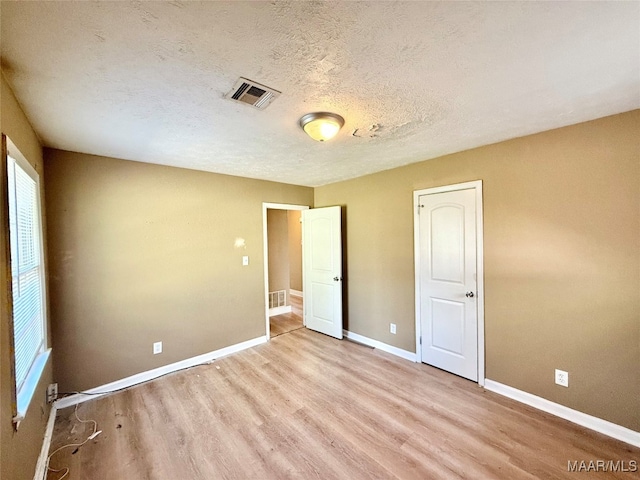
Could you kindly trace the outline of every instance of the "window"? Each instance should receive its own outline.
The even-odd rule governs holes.
[[[46,344],[44,269],[42,240],[39,177],[37,173],[7,138],[7,182],[12,283],[13,317],[14,374],[16,398],[14,423],[18,423],[25,415],[49,355]]]

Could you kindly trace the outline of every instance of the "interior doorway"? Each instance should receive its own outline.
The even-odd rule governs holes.
[[[477,181],[428,189],[414,192],[415,221],[414,225],[415,243],[416,301],[416,349],[418,361],[424,362],[484,385],[484,348],[482,188],[482,181]]]
[[[266,337],[271,338],[304,327],[303,304],[302,255],[302,235],[301,212],[310,207],[298,205],[263,203],[263,223],[265,271],[265,299]]]

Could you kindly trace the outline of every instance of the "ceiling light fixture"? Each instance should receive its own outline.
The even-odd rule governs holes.
[[[300,120],[300,125],[303,129],[312,139],[322,142],[333,138],[344,124],[344,119],[339,115],[327,112],[316,112],[304,115]]]

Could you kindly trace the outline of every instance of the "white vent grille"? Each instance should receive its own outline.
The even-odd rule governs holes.
[[[225,95],[225,98],[232,100],[241,102],[255,107],[259,109],[264,110],[273,100],[279,96],[281,92],[248,79],[240,77],[234,86],[232,90]]]
[[[286,290],[281,290],[279,291],[269,292],[269,309],[280,307],[286,305]]]

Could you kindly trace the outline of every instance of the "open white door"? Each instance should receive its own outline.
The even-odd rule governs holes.
[[[302,210],[304,316],[305,327],[339,339],[343,339],[342,296],[342,259],[341,206]]]

